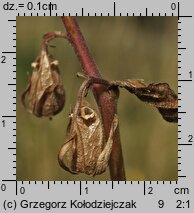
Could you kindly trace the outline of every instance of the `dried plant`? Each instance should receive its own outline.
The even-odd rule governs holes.
[[[49,41],[45,38],[42,44],[40,54],[37,58],[36,61],[32,63],[33,70],[32,75],[26,89],[22,95],[22,102],[24,107],[31,113],[38,117],[46,116],[51,117],[56,114],[60,112],[63,108],[65,101],[65,93],[62,82],[58,66],[58,61],[53,59],[53,58],[48,52],[48,47],[47,42]],[[26,104],[26,95],[28,99],[27,106]]]
[[[118,125],[118,119],[116,113],[113,119],[111,126],[111,128],[107,142],[105,140],[104,130],[101,118],[95,108],[91,106],[85,98],[86,92],[93,83],[104,83],[100,81],[102,79],[94,79],[90,78],[92,79],[85,80],[79,90],[77,99],[75,107],[73,111],[70,116],[70,120],[68,125],[66,141],[60,150],[58,159],[60,164],[62,168],[71,173],[76,174],[80,172],[86,174],[95,176],[101,174],[106,170],[110,156],[112,148],[113,140],[114,133]],[[67,166],[64,162],[64,157],[66,158]]]
[[[127,89],[130,93],[134,94],[142,101],[148,104],[157,108],[164,119],[169,122],[178,122],[178,98],[177,96],[167,83],[155,83],[147,84],[143,81],[145,80],[141,80],[127,79],[129,80],[121,81],[113,81],[111,82],[111,86],[118,86]]]
[[[120,139],[117,111],[117,103],[119,96],[119,88],[124,88],[131,93],[135,95],[142,101],[152,106],[156,107],[164,119],[169,122],[178,122],[178,100],[176,95],[167,83],[153,83],[147,84],[142,80],[136,80],[132,79],[109,81],[102,78],[90,54],[82,34],[74,17],[61,17],[67,32],[67,34],[60,32],[50,32],[44,35],[40,55],[32,65],[34,69],[32,75],[30,82],[27,87],[22,96],[22,103],[26,106],[25,100],[26,94],[28,97],[28,111],[39,117],[44,116],[53,116],[62,110],[65,100],[65,95],[58,67],[58,62],[51,57],[48,52],[48,47],[49,41],[55,38],[65,38],[72,45],[84,72],[82,76],[86,79],[79,89],[75,107],[70,116],[67,130],[66,139],[59,152],[58,159],[60,166],[65,170],[73,174],[82,173],[90,175],[98,175],[103,173],[109,164],[111,180],[126,180],[125,175],[123,158]],[[87,92],[92,89],[99,108],[99,112],[86,100]]]

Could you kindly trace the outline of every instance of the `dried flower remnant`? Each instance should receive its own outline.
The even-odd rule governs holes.
[[[51,55],[49,55],[47,45],[44,40],[41,49],[40,56],[36,60],[36,61],[32,63],[33,70],[31,78],[26,89],[22,95],[22,102],[25,108],[31,113],[38,117],[46,116],[51,117],[57,114],[63,109],[65,101],[65,93],[62,82],[58,66],[58,61],[53,59]],[[26,102],[26,95],[27,97],[27,105]]]
[[[157,108],[164,119],[169,122],[178,122],[178,98],[177,96],[167,83],[155,83],[147,84],[142,80],[133,80],[127,79],[129,80],[117,81],[113,81],[110,83],[111,85],[110,87],[118,86],[126,89],[131,93],[136,95],[139,99],[148,104]]]
[[[104,129],[102,123],[101,119],[96,111],[86,100],[84,96],[87,92],[91,79],[85,80],[80,88],[79,93],[75,107],[72,114],[70,115],[70,119],[69,124],[67,129],[67,133],[66,142],[62,146],[59,153],[58,158],[59,163],[62,168],[67,171],[74,174],[80,173],[84,173],[93,176],[101,174],[106,170],[110,156],[111,150],[112,150],[113,136],[118,124],[118,119],[116,113],[113,119],[109,136],[107,143],[105,143]],[[65,158],[66,164],[64,161]]]

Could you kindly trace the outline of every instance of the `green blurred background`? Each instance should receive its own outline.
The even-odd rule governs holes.
[[[66,129],[68,121],[68,115],[70,111],[70,106],[74,107],[78,89],[82,81],[76,77],[76,73],[81,71],[80,65],[72,48],[68,42],[62,39],[56,39],[51,43],[57,47],[49,49],[55,59],[59,60],[61,73],[66,91],[66,102],[65,107],[61,113],[54,117],[51,121],[47,118],[37,118],[23,109],[20,101],[22,92],[26,88],[28,80],[27,73],[32,71],[31,64],[39,54],[43,34],[49,31],[65,31],[64,27],[61,21],[60,17],[17,17],[17,180],[110,180],[108,168],[104,174],[94,177],[94,178],[83,174],[77,175],[72,175],[62,170],[58,164],[57,159],[58,152],[65,139]],[[167,82],[176,93],[177,91],[177,17],[76,17],[89,48],[100,71],[103,77],[110,80],[121,79],[143,79],[147,82]],[[121,137],[127,180],[177,180],[177,124],[168,123],[164,121],[156,109],[144,104],[135,97],[122,89],[118,106]],[[94,104],[96,104],[91,94],[89,94],[89,100]]]

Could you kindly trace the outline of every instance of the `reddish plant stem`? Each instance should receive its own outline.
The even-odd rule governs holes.
[[[94,77],[101,78],[100,73],[86,45],[85,41],[75,17],[62,17],[62,20],[67,32],[68,39],[73,47],[76,54],[80,62],[85,74]],[[93,92],[95,97],[102,117],[102,121],[104,126],[106,140],[108,137],[109,133],[114,114],[115,114],[117,109],[115,100],[111,99],[110,96],[105,89],[104,85],[94,84],[93,87]],[[119,129],[118,127],[115,133],[112,151],[109,163],[109,165],[111,180],[126,180],[125,175],[124,169],[124,165],[122,151],[120,139]]]

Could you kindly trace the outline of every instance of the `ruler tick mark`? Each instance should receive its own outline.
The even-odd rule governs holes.
[[[144,196],[146,193],[146,185],[144,180]]]
[[[184,145],[182,146],[193,145],[188,143],[189,144],[181,143],[177,144],[180,145]]]
[[[114,17],[116,14],[116,2],[114,2]]]
[[[179,18],[192,18],[192,16],[179,16]]]
[[[16,52],[11,52],[7,51],[9,52],[5,51],[7,52],[1,52],[4,54],[16,54]]]
[[[16,116],[15,115],[11,116],[6,116],[8,115],[4,116],[1,117],[11,118],[14,117],[15,119]]]
[[[80,185],[79,183],[80,195],[82,194],[81,191],[82,193],[82,188],[81,181],[79,181]]]
[[[179,21],[180,14],[180,10],[179,1],[178,3],[178,19]]]
[[[48,189],[50,189],[50,181],[48,181],[47,184]]]

